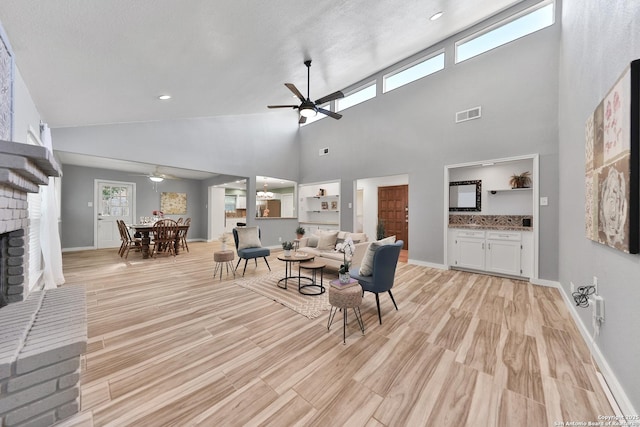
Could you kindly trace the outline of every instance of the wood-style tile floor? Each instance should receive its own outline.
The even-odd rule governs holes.
[[[598,415],[612,415],[593,360],[557,290],[508,279],[457,271],[445,271],[399,263],[393,290],[400,311],[395,311],[388,295],[381,295],[383,325],[378,324],[374,295],[366,293],[361,307],[366,329],[363,337],[352,315],[348,326],[346,346],[342,344],[341,313],[329,333],[326,329],[328,313],[312,321],[275,302],[234,284],[233,277],[213,278],[213,253],[220,243],[191,243],[190,253],[145,260],[132,250],[127,261],[120,259],[116,249],[63,253],[66,286],[87,286],[89,344],[82,371],[81,414],[63,424],[70,426],[259,425],[290,426],[551,426],[560,421],[598,421]],[[263,260],[256,267],[250,263],[245,276],[263,275],[268,271]],[[269,260],[273,271],[285,270],[273,254]]]

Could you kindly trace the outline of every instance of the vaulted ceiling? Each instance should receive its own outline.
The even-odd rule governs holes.
[[[442,40],[522,0],[351,0],[347,1],[275,0],[268,1],[248,0],[49,0],[1,0],[0,19],[14,51],[17,66],[43,119],[53,127],[160,120],[179,118],[267,113],[266,104],[289,104],[296,101],[282,83],[292,82],[306,94],[306,71],[302,60],[312,58],[311,79],[312,99],[346,87]],[[430,22],[429,17],[440,11],[445,12],[441,19]],[[157,100],[162,93],[173,97],[167,101]]]

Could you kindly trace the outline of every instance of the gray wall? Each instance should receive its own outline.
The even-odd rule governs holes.
[[[153,215],[151,211],[160,209],[160,197],[162,192],[178,192],[187,194],[187,213],[183,215],[171,215],[167,217],[175,219],[181,216],[185,218],[192,217],[192,224],[189,230],[188,239],[206,239],[207,233],[206,217],[203,213],[206,200],[202,200],[201,182],[193,180],[166,180],[158,184],[156,192],[150,180],[144,176],[138,176],[122,172],[69,165],[65,165],[63,169],[64,177],[61,188],[61,244],[63,249],[90,247],[94,246],[94,208],[88,206],[87,202],[94,201],[94,179],[103,179],[136,183],[136,217]]]
[[[640,57],[640,1],[581,0],[565,0],[563,6],[563,18],[560,69],[559,135],[560,185],[560,231],[559,238],[560,280],[564,289],[568,294],[571,280],[577,285],[591,284],[594,275],[598,277],[599,292],[605,299],[606,319],[599,336],[595,338],[595,344],[602,353],[635,409],[640,411],[640,371],[637,364],[640,359],[640,342],[638,335],[640,312],[638,305],[640,298],[640,255],[629,255],[589,240],[585,236],[584,203],[584,167],[585,121],[631,61]],[[577,309],[583,323],[591,331],[591,309]]]
[[[448,59],[444,70],[344,111],[344,118],[339,121],[324,119],[301,128],[301,183],[342,178],[341,211],[341,229],[352,228],[353,211],[345,205],[353,199],[353,182],[358,179],[401,174],[409,174],[410,243],[409,258],[439,264],[444,263],[444,165],[536,153],[540,153],[541,195],[549,197],[549,206],[540,209],[540,278],[554,280],[558,277],[557,231],[558,227],[557,95],[557,77],[559,26],[553,26],[457,65],[453,64],[453,42],[458,39],[445,41],[431,50],[443,48]],[[454,121],[455,112],[482,105],[482,118],[458,124]],[[317,152],[323,147],[330,147],[330,155],[320,157]]]

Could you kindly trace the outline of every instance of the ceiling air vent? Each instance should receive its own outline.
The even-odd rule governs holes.
[[[321,148],[319,151],[319,156],[321,156],[328,155],[329,153],[329,148]]]
[[[455,119],[456,123],[458,123],[474,119],[480,118],[481,116],[481,106],[479,106],[467,110],[461,111],[456,113]]]

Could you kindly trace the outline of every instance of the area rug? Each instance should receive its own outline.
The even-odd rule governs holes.
[[[277,286],[278,281],[283,277],[284,273],[280,272],[278,273],[271,273],[257,277],[239,279],[235,281],[236,284],[273,300],[285,306],[310,319],[316,318],[321,315],[323,311],[329,311],[331,306],[328,301],[328,292],[326,291],[320,295],[303,295],[298,292],[298,286],[297,279],[289,279],[287,289],[283,289]],[[326,276],[323,282],[325,289],[330,286]]]

